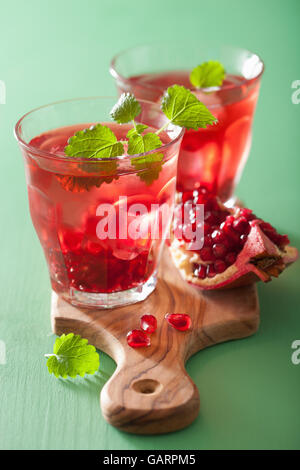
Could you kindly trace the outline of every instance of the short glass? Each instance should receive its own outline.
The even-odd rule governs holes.
[[[140,159],[148,155],[157,155],[157,150],[138,155],[107,158],[92,160],[65,157],[64,150],[70,136],[77,132],[107,118],[117,98],[97,97],[58,102],[31,111],[19,120],[15,128],[15,134],[24,157],[31,217],[45,254],[54,291],[73,304],[85,307],[110,308],[140,301],[146,298],[155,288],[159,263],[165,238],[168,234],[174,202],[177,161],[183,130],[171,124],[161,136],[163,146],[159,149],[160,159],[153,158],[154,163],[146,164]],[[142,110],[137,121],[157,130],[165,124],[166,118],[156,104],[140,100]],[[125,139],[130,126],[103,122],[113,130],[119,139]]]
[[[173,43],[136,47],[121,53],[114,57],[111,63],[110,71],[115,80],[119,92],[132,92],[138,98],[159,102],[164,91],[169,85],[178,84],[190,88],[195,94],[211,111],[218,120],[217,124],[204,129],[186,131],[183,139],[178,162],[177,190],[194,190],[203,184],[220,196],[223,201],[228,201],[233,195],[250,151],[253,117],[259,92],[260,81],[264,68],[263,62],[257,55],[246,50],[231,47],[202,44],[196,48],[188,45]],[[189,83],[189,75],[192,69],[201,63],[211,60],[218,60],[225,66],[226,76],[221,87],[197,90]]]

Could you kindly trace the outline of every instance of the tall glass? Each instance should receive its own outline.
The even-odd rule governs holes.
[[[117,99],[99,97],[60,102],[48,105],[30,112],[21,118],[16,125],[15,133],[24,157],[31,217],[46,257],[53,289],[71,303],[85,307],[109,308],[144,300],[156,286],[157,271],[164,241],[167,235],[172,213],[175,192],[177,159],[183,132],[181,128],[170,125],[161,136],[163,145],[159,150],[160,159],[153,158],[153,163],[147,164],[142,157],[156,155],[158,150],[132,156],[125,155],[120,157],[92,160],[65,157],[64,150],[70,136],[79,131],[107,118]],[[150,130],[161,128],[166,120],[158,105],[140,100],[142,110],[137,122],[148,125]],[[103,122],[111,128],[120,140],[125,140],[129,126]]]
[[[263,63],[257,55],[248,51],[232,47],[216,46],[202,43],[198,48],[175,43],[137,47],[123,52],[114,57],[111,63],[110,71],[115,80],[119,92],[132,92],[139,98],[159,102],[165,89],[174,84],[183,85],[191,89],[195,94],[211,111],[218,120],[217,124],[204,129],[187,131],[183,139],[178,162],[177,190],[193,190],[204,184],[221,197],[223,201],[228,201],[233,195],[250,151],[253,118],[259,91],[260,81],[264,68]],[[218,60],[225,66],[226,77],[221,87],[206,89],[194,89],[190,83],[189,78],[190,71],[201,63],[211,60]]]

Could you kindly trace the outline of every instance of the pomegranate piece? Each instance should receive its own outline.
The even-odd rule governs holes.
[[[157,319],[152,315],[143,315],[141,318],[140,323],[141,329],[146,332],[150,334],[154,333],[156,331],[157,327]]]
[[[174,313],[168,313],[170,314],[166,314],[165,318],[172,327],[180,331],[186,331],[190,329],[191,325],[191,320],[190,316],[186,314]]]
[[[214,194],[200,188],[191,192],[177,193],[177,204],[174,217],[174,227],[184,223],[186,228],[204,225],[204,245],[198,250],[190,250],[191,240],[186,239],[185,233],[193,233],[192,229],[182,234],[174,229],[170,249],[175,264],[179,269],[184,279],[202,289],[216,289],[246,285],[261,280],[265,282],[270,281],[272,277],[277,277],[286,267],[297,259],[298,255],[297,249],[290,246],[287,235],[282,235],[270,224],[258,218],[250,209],[237,207],[226,208]],[[196,204],[204,204],[204,221],[197,220]],[[185,204],[189,204],[189,221],[185,220]]]
[[[130,347],[134,348],[147,347],[151,345],[150,339],[144,331],[135,329],[127,333],[127,342]]]

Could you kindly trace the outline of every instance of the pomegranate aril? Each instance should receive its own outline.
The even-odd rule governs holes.
[[[289,244],[290,242],[289,237],[286,235],[279,235],[279,246],[284,246]]]
[[[245,242],[246,243],[248,236],[249,235],[244,234],[240,236],[240,242],[241,246],[244,246]]]
[[[194,271],[194,275],[198,277],[200,279],[204,279],[206,276],[206,265],[197,265],[197,266]]]
[[[214,268],[217,273],[221,273],[225,271],[227,268],[226,264],[225,262],[221,260],[217,260],[214,264]]]
[[[204,232],[204,234],[210,234],[212,230],[212,226],[209,224],[204,222],[203,226]]]
[[[234,230],[231,226],[226,226],[228,227],[224,227],[224,230],[226,234],[230,240],[231,244],[237,245],[238,247],[239,243],[239,234],[236,232]]]
[[[234,216],[230,215],[226,217],[224,224],[224,230],[225,230],[230,227],[232,227],[233,224],[235,220]]]
[[[266,222],[261,222],[260,227],[267,237],[268,236],[277,246],[282,247],[283,247],[291,242],[290,241],[287,235],[280,235],[274,227],[270,224]]]
[[[214,261],[215,258],[210,247],[208,247],[204,246],[200,251],[200,256],[203,261]]]
[[[277,246],[282,247],[288,244],[289,244],[289,240],[287,236],[285,235],[281,235],[276,232],[277,233],[267,232],[269,231],[264,231],[264,232]]]
[[[211,246],[213,245],[213,241],[210,234],[206,234],[208,235],[205,235],[204,240],[204,246]]]
[[[127,342],[130,347],[135,348],[146,347],[150,346],[150,339],[144,331],[140,330],[134,329],[127,334]]]
[[[253,214],[252,210],[245,208],[241,208],[239,212],[239,215],[246,218],[246,220],[250,221],[256,219],[257,217]]]
[[[227,250],[226,246],[223,244],[214,244],[212,248],[214,256],[217,258],[224,258],[225,254],[226,254]]]
[[[207,266],[207,271],[206,273],[208,278],[214,277],[217,273],[215,269],[213,264],[211,264]]]
[[[210,211],[206,211],[204,215],[204,218],[205,222],[211,225],[216,224],[218,222],[218,218],[216,214],[215,213]]]
[[[228,265],[232,265],[235,262],[236,258],[236,254],[232,252],[228,253],[225,257],[225,260]]]
[[[226,237],[225,236],[223,232],[219,230],[214,230],[211,235],[212,240],[213,238],[214,243],[219,243],[224,241]]]
[[[186,331],[190,329],[191,325],[191,320],[190,316],[186,314],[174,313],[168,313],[170,314],[166,314],[165,318],[172,327],[180,331]]]
[[[272,232],[273,233],[277,233],[276,229],[270,224],[266,222],[262,222],[260,225],[261,229],[264,231]]]
[[[155,332],[157,328],[157,319],[152,315],[143,315],[140,320],[140,325],[142,330],[150,334]]]
[[[248,222],[246,218],[244,217],[240,217],[233,222],[233,228],[241,235],[245,234],[247,235],[250,231],[250,227]]]

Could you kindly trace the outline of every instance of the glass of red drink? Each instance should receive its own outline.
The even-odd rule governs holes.
[[[58,102],[32,111],[21,118],[16,125],[15,131],[24,159],[31,217],[46,257],[53,290],[71,303],[85,307],[110,308],[143,300],[154,290],[160,257],[171,219],[175,193],[177,160],[183,133],[181,128],[171,125],[160,136],[163,144],[158,151],[164,155],[162,161],[149,166],[135,167],[131,159],[145,154],[132,156],[124,155],[119,157],[98,159],[69,158],[63,153],[68,140],[75,132],[90,127],[101,119],[106,120],[117,99],[98,97]],[[139,123],[148,125],[148,131],[162,127],[167,120],[157,104],[140,100],[142,112],[137,119]],[[119,140],[126,140],[126,134],[131,126],[106,122],[102,123],[112,129]],[[151,231],[153,220],[157,220],[160,228]]]
[[[253,118],[259,91],[260,81],[264,67],[263,63],[257,55],[248,51],[231,47],[204,45],[196,48],[180,44],[175,43],[152,46],[142,46],[125,51],[112,59],[110,71],[115,80],[119,92],[130,91],[138,98],[159,102],[164,91],[173,84],[183,85],[192,90],[200,101],[204,103],[218,120],[217,124],[204,129],[186,131],[181,146],[178,163],[177,187],[179,191],[196,189],[203,184],[220,196],[223,201],[228,201],[232,198],[250,150]],[[190,83],[189,74],[198,65],[209,60],[216,60],[222,63],[226,72],[226,77],[221,86],[208,89],[194,89]]]

